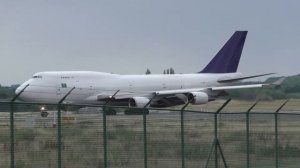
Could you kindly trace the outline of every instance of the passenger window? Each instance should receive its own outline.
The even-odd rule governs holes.
[[[61,86],[62,88],[66,88],[67,86],[67,84],[66,83],[62,83]]]

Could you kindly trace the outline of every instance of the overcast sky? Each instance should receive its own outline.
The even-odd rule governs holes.
[[[192,1],[160,0],[113,0],[107,1],[93,0],[26,0],[12,1],[0,0],[0,84],[7,85],[21,83],[31,77],[33,73],[41,71],[66,70],[85,70],[111,72],[121,74],[143,74],[148,67],[153,73],[162,73],[165,68],[173,67],[177,73],[193,73],[202,69],[213,57],[234,32],[236,30],[249,30],[238,70],[246,75],[273,72],[277,72],[278,76],[299,74],[300,64],[300,0],[289,1],[275,0],[263,1],[259,0],[245,1],[202,1],[196,0]]]

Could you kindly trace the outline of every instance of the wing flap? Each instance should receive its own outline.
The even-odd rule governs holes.
[[[94,99],[96,98],[98,101],[104,101],[109,99],[113,99],[111,98],[118,100],[122,99],[126,99],[134,97],[151,97],[151,94],[153,94],[153,92],[146,92],[144,93],[140,92],[136,92],[120,91],[116,91],[112,92],[100,93],[94,95],[94,96],[91,97]]]
[[[208,88],[195,88],[191,89],[182,89],[172,90],[156,91],[155,94],[158,95],[166,95],[181,94],[185,93],[194,92],[204,91]]]

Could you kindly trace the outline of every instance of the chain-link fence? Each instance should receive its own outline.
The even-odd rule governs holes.
[[[135,108],[89,105],[44,104],[17,102],[0,102],[0,167],[38,168],[43,167],[73,168],[92,167],[103,167],[136,168],[145,167],[154,168],[161,167],[184,168],[213,167],[217,168],[226,167],[260,167],[265,168],[272,167],[296,168],[300,167],[300,114],[293,106],[299,105],[299,101],[284,101],[278,102],[271,108],[269,104],[260,109],[256,107],[263,105],[264,102],[245,102],[237,104],[228,101],[217,103],[212,109],[209,105],[184,107],[180,109],[156,109],[148,108],[139,109]],[[42,117],[40,110],[42,106],[46,106],[47,116]]]

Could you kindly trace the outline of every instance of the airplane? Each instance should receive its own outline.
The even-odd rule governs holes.
[[[227,90],[251,88],[256,88],[267,87],[273,84],[258,84],[240,85],[240,81],[246,79],[274,74],[270,73],[248,76],[244,76],[237,71],[245,40],[247,35],[247,31],[236,31],[205,68],[197,73],[185,74],[175,74],[169,75],[165,74],[135,75],[121,75],[101,72],[83,71],[52,71],[35,73],[32,77],[17,88],[15,92],[17,95],[22,91],[18,99],[29,102],[57,103],[73,88],[72,92],[68,96],[64,103],[73,104],[93,104],[99,105],[108,104],[114,106],[125,106],[143,108],[147,106],[152,107],[167,107],[184,104],[188,102],[197,105],[204,104],[217,99],[219,97],[225,95]],[[113,115],[117,112],[112,111]]]

